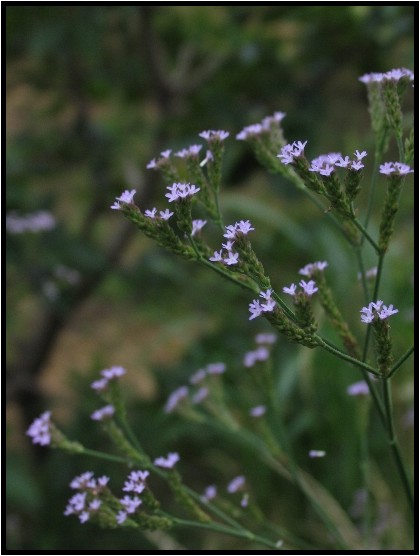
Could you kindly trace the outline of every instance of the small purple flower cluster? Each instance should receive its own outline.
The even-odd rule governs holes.
[[[115,407],[109,404],[95,411],[91,414],[91,419],[93,420],[100,421],[105,420],[110,418],[114,415],[115,411]]]
[[[126,370],[120,366],[114,366],[110,368],[102,370],[100,374],[101,374],[102,378],[93,382],[90,387],[99,392],[107,389],[108,383],[112,380],[117,379],[126,374]]]
[[[71,497],[64,512],[64,515],[77,515],[81,523],[84,523],[90,519],[91,515],[97,511],[103,503],[99,498],[101,493],[106,487],[110,477],[104,476],[95,479],[93,472],[86,472],[72,479],[70,486],[73,489],[81,491]]]
[[[266,361],[270,355],[270,351],[267,345],[271,345],[275,342],[277,338],[275,334],[269,333],[263,333],[255,335],[255,341],[257,345],[257,349],[249,351],[244,354],[243,361],[244,366],[248,368],[254,366],[257,361]]]
[[[368,307],[364,307],[359,311],[362,313],[361,318],[362,323],[371,323],[376,317],[383,320],[394,314],[399,313],[398,309],[394,309],[393,305],[385,306],[382,300],[378,300],[375,302],[370,302]]]
[[[195,186],[188,183],[175,183],[170,186],[166,187],[170,192],[164,195],[169,199],[169,202],[171,202],[184,199],[188,197],[191,197],[199,191],[201,190]]]
[[[348,156],[343,157],[340,153],[330,153],[325,155],[321,155],[311,161],[311,165],[309,171],[318,173],[324,176],[329,176],[335,169],[335,167],[340,167],[353,170],[354,171],[360,171],[364,166],[362,159],[368,155],[366,151],[359,152],[357,149],[354,154],[355,159],[352,159]]]
[[[299,141],[294,141],[293,143],[283,146],[277,158],[279,158],[283,164],[293,164],[294,160],[299,157],[303,155],[304,151],[307,141],[303,142]]]
[[[222,236],[228,239],[227,243],[222,243],[222,250],[214,252],[213,256],[209,258],[210,261],[215,262],[221,262],[228,266],[236,264],[239,262],[239,253],[232,250],[235,242],[234,240],[246,235],[250,232],[254,230],[249,220],[242,220],[232,225],[225,226],[226,233]],[[223,256],[223,247],[227,252],[227,256]]]
[[[202,145],[194,144],[175,153],[174,152],[174,156],[175,156],[182,159],[193,158],[198,156],[201,149],[202,149]]]
[[[161,156],[160,158],[156,160],[155,158],[150,161],[145,168],[150,169],[154,169],[158,167],[162,162],[164,163],[169,160],[172,151],[171,149],[167,149],[167,150],[160,152]]]
[[[299,274],[310,277],[317,271],[323,271],[328,265],[329,264],[325,261],[317,261],[313,263],[309,263],[299,270]]]
[[[176,463],[180,460],[180,457],[178,453],[174,452],[172,453],[168,453],[166,457],[159,457],[154,460],[154,464],[159,467],[170,469],[174,467]]]
[[[259,316],[265,312],[269,312],[273,311],[276,305],[275,299],[274,301],[271,296],[273,292],[272,288],[265,291],[260,292],[259,296],[263,298],[265,302],[260,302],[260,300],[256,299],[252,301],[249,305],[249,310],[251,314],[249,321]]]
[[[374,82],[380,82],[393,81],[397,82],[404,78],[408,78],[410,82],[414,80],[414,75],[413,71],[406,68],[396,68],[384,73],[378,73],[376,72],[365,74],[359,78],[359,82],[360,81],[366,84]]]
[[[393,174],[396,175],[403,176],[414,172],[409,165],[403,163],[397,162],[386,162],[380,166],[379,173],[389,176]]]
[[[51,441],[51,423],[50,419],[51,415],[51,411],[45,411],[40,417],[36,418],[27,430],[26,434],[32,438],[32,444],[39,444],[43,446],[49,445]]]
[[[303,280],[302,279],[299,283],[305,295],[309,296],[310,297],[311,296],[319,290],[316,286],[315,281],[311,280],[307,282]],[[291,285],[287,287],[283,287],[283,292],[288,294],[292,296],[296,296],[296,290],[297,286],[293,283]]]
[[[207,376],[223,374],[226,370],[226,366],[225,363],[219,362],[210,363],[204,368],[199,369],[191,375],[189,381],[191,385],[195,386],[202,382]],[[174,411],[182,401],[188,399],[189,393],[189,387],[184,385],[183,385],[172,392],[168,398],[164,409],[165,413],[170,413]],[[201,386],[192,396],[190,401],[194,404],[200,403],[209,395],[209,388]]]
[[[129,204],[133,202],[133,200],[134,196],[136,192],[134,189],[130,191],[126,190],[121,194],[121,196],[116,198],[114,203],[110,208],[114,210],[121,210],[121,202]]]
[[[269,133],[273,125],[278,125],[286,115],[285,113],[281,112],[276,112],[271,116],[265,117],[260,123],[254,124],[247,126],[240,132],[236,135],[236,139],[241,141],[246,140],[260,136],[260,135]]]
[[[218,143],[224,141],[230,135],[229,132],[221,130],[207,130],[199,133],[199,136],[206,140],[210,143]]]
[[[127,515],[135,513],[138,507],[142,504],[142,500],[137,495],[142,493],[146,487],[145,481],[149,475],[149,471],[134,470],[130,472],[125,482],[122,490],[129,493],[133,493],[133,496],[126,495],[119,500],[124,509],[120,510],[116,517],[117,524],[122,524],[127,519]]]
[[[6,215],[6,230],[12,234],[19,234],[27,232],[35,233],[39,232],[53,230],[56,226],[56,221],[54,216],[49,211],[40,211],[20,216],[14,213],[10,213]]]

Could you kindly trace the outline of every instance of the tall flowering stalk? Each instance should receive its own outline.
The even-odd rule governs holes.
[[[383,162],[374,168],[375,178],[386,176],[387,186],[378,229],[374,232],[368,229],[373,187],[367,209],[359,199],[363,186],[366,151],[355,149],[351,155],[333,151],[310,160],[305,156],[309,146],[306,140],[285,141],[281,124],[285,114],[278,111],[256,124],[248,125],[235,138],[248,143],[258,159],[269,171],[287,178],[328,214],[347,240],[358,261],[360,281],[356,282],[358,302],[347,315],[327,276],[335,261],[318,261],[307,264],[299,270],[300,279],[288,285],[279,284],[278,275],[269,276],[252,243],[260,232],[258,225],[244,218],[224,226],[220,198],[225,141],[231,136],[224,130],[206,130],[198,135],[206,144],[194,144],[173,154],[170,148],[148,163],[147,168],[161,172],[166,182],[166,193],[162,195],[160,208],[140,208],[134,200],[136,190],[126,190],[111,204],[111,209],[119,211],[148,237],[170,252],[197,263],[222,276],[249,293],[248,321],[266,319],[279,336],[301,347],[326,351],[337,359],[339,372],[360,372],[363,379],[353,383],[346,393],[354,398],[370,397],[385,431],[406,496],[412,509],[413,503],[412,485],[399,446],[394,423],[390,380],[413,352],[411,347],[395,361],[390,316],[398,323],[399,310],[379,299],[384,259],[391,242],[404,179],[413,172],[409,164],[413,157],[413,133],[406,136],[405,149],[401,98],[413,78],[412,71],[401,68],[382,74],[372,73],[359,78],[368,87],[369,107],[375,140],[375,161],[384,156],[392,136],[399,147],[400,161]],[[104,527],[131,527],[145,530],[172,529],[178,526],[199,527],[254,542],[271,549],[279,548],[285,542],[294,549],[305,547],[305,541],[266,521],[244,473],[233,475],[226,486],[204,485],[201,494],[189,488],[182,476],[183,457],[176,451],[151,455],[144,450],[130,426],[120,385],[126,369],[116,366],[104,370],[91,386],[105,404],[94,411],[90,416],[108,435],[118,455],[97,452],[67,439],[54,424],[48,410],[35,420],[27,432],[34,443],[119,462],[131,468],[121,493],[117,495],[109,477],[86,472],[72,480],[70,486],[78,491],[70,499],[64,515],[77,517],[82,524],[90,521]],[[257,346],[242,356],[244,370],[254,382],[252,397],[235,407],[225,387],[225,377],[234,382],[229,365],[220,361],[209,363],[196,371],[168,395],[162,411],[169,419],[174,411],[197,426],[207,425],[251,450],[259,462],[292,483],[306,499],[325,528],[335,548],[342,550],[358,548],[363,544],[351,521],[328,492],[303,470],[288,439],[277,398],[275,369],[270,360],[276,335],[267,333],[256,337]],[[184,513],[180,518],[163,510],[149,483],[149,475],[165,482]],[[365,272],[363,247],[369,247],[377,261],[374,272]],[[329,456],[322,445],[307,448],[307,457],[315,462]],[[207,231],[213,224],[220,232],[219,246],[209,245]],[[181,181],[182,170],[174,163],[174,156],[184,165],[189,181]],[[333,330],[325,332],[322,320],[325,316]],[[374,339],[375,357],[370,358],[370,338]],[[369,407],[366,403],[363,412],[366,431]],[[365,209],[367,213],[363,224],[359,216]],[[241,308],[246,319],[246,308],[244,304]],[[221,500],[221,490],[228,499]],[[336,336],[343,347],[336,345]],[[373,289],[368,281],[374,279]]]

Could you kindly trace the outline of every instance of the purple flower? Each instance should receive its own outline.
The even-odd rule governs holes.
[[[399,310],[394,308],[392,304],[388,306],[388,307],[384,305],[382,300],[378,300],[375,302],[370,302],[368,307],[364,307],[359,311],[362,313],[361,318],[362,323],[370,323],[377,317],[382,320],[387,318],[390,316],[399,312]]]
[[[218,251],[214,251],[213,257],[210,257],[209,260],[215,262],[223,262],[222,250]]]
[[[253,124],[248,126],[247,126],[240,132],[236,135],[236,139],[239,140],[246,140],[259,136],[264,130],[263,126],[260,124]]]
[[[125,203],[129,203],[128,204],[133,202],[133,198],[136,192],[134,189],[130,191],[126,190],[122,193],[120,197],[117,197],[114,203],[111,207],[111,209],[118,210],[122,209],[120,204],[121,202]]]
[[[107,405],[102,408],[95,411],[91,414],[91,419],[99,421],[101,421],[108,418],[111,418],[115,412],[115,408],[111,405]]]
[[[121,524],[126,520],[127,516],[127,512],[120,510],[117,515],[116,518],[117,523],[120,524]]]
[[[272,344],[276,342],[277,338],[276,334],[270,333],[260,333],[255,336],[255,342],[258,344]]]
[[[106,369],[101,371],[101,375],[108,380],[111,380],[115,378],[118,378],[126,374],[126,370],[123,367],[119,366],[114,366],[109,369]]]
[[[210,390],[206,387],[201,387],[194,395],[192,398],[192,403],[194,404],[198,404],[202,402],[208,395]]]
[[[170,193],[165,194],[170,203],[179,199],[184,199],[191,196],[201,190],[195,186],[189,183],[175,183],[167,187]]]
[[[320,458],[325,457],[326,453],[325,451],[321,450],[310,450],[308,454],[310,458]]]
[[[165,211],[160,211],[160,218],[164,220],[168,220],[174,213],[170,211],[168,210],[170,209],[165,209]]]
[[[364,168],[364,164],[359,160],[357,161],[353,161],[350,166],[351,169],[355,171],[358,171]]]
[[[260,304],[259,300],[253,300],[249,305],[249,310],[251,314],[251,315],[248,320],[251,320],[259,316],[260,316],[263,311],[263,310]]]
[[[92,472],[86,472],[76,477],[70,482],[70,487],[74,489],[86,489],[88,484],[92,479],[94,477],[94,473]]]
[[[199,132],[199,136],[210,142],[220,142],[224,140],[229,136],[229,132],[221,130],[208,130],[200,133]]]
[[[160,467],[165,468],[173,468],[175,465],[180,459],[180,457],[178,453],[168,453],[167,457],[159,457],[154,460],[154,464]]]
[[[26,434],[32,438],[32,444],[39,444],[43,446],[49,445],[51,442],[51,423],[50,419],[51,413],[50,411],[45,411],[41,416],[34,420],[26,432]]]
[[[354,154],[354,155],[357,159],[358,160],[362,160],[366,155],[367,157],[367,152],[365,151],[359,152],[357,149]]]
[[[202,496],[201,495],[201,499],[203,502],[207,502],[213,499],[217,496],[217,489],[215,485],[211,485],[206,487]]]
[[[128,513],[134,513],[138,507],[142,504],[142,502],[137,496],[131,497],[127,495],[123,497],[125,498],[120,499],[120,503],[125,507],[125,511]]]
[[[165,413],[170,413],[177,407],[181,400],[187,398],[188,394],[188,387],[184,386],[181,386],[171,393],[167,401],[164,409]]]
[[[303,290],[306,295],[311,296],[319,290],[316,286],[315,282],[312,280],[306,282],[302,279],[299,283]]]
[[[229,225],[225,227],[226,231],[226,233],[222,236],[230,239],[235,239],[236,235],[236,225]]]
[[[208,374],[221,374],[225,372],[226,368],[226,364],[222,362],[219,362],[215,363],[211,363],[207,365],[206,370]]]
[[[231,493],[235,493],[243,487],[245,483],[245,477],[241,475],[242,476],[237,476],[233,479],[231,480],[227,486],[227,492]]]
[[[409,165],[398,162],[386,162],[380,166],[379,173],[386,175],[390,175],[394,173],[398,175],[403,176],[414,172]]]
[[[205,378],[207,373],[206,372],[204,369],[200,369],[197,371],[190,377],[189,382],[194,385],[198,384],[200,382]]]
[[[249,494],[247,493],[245,493],[242,498],[240,503],[241,507],[246,508],[248,506],[249,498]]]
[[[153,210],[146,210],[144,214],[146,216],[153,219],[157,216],[156,215],[157,209],[155,208],[151,209]]]
[[[288,294],[294,296],[296,291],[297,286],[293,283],[288,287],[283,287],[283,292]]]
[[[276,156],[280,159],[282,163],[287,164],[293,163],[294,159],[302,155],[303,155],[304,149],[308,141],[303,142],[299,141],[296,141],[291,144],[288,144],[283,147],[282,148],[279,155]]]
[[[352,384],[347,388],[347,394],[351,396],[364,396],[369,394],[369,389],[368,384],[364,381],[363,380]]]
[[[227,257],[224,258],[223,261],[226,265],[233,265],[238,263],[239,253],[229,252]]]
[[[33,233],[52,230],[56,227],[56,220],[54,216],[47,211],[40,211],[20,216],[13,212],[6,215],[6,230],[10,233],[15,234],[19,234],[27,232],[33,232]]]
[[[299,274],[304,275],[309,277],[313,275],[313,274],[316,270],[323,271],[328,265],[329,264],[325,261],[318,261],[316,262],[307,264],[306,266],[299,270]]]
[[[192,223],[192,230],[191,235],[193,236],[195,235],[206,225],[207,221],[208,220],[203,220],[197,219],[199,220],[193,220]]]
[[[102,391],[106,389],[108,385],[108,379],[104,378],[101,378],[101,379],[94,381],[91,385],[92,388],[97,391]]]
[[[266,406],[262,405],[261,405],[251,408],[249,411],[250,416],[258,418],[259,417],[263,416],[266,412]]]
[[[199,153],[202,148],[202,145],[191,145],[191,146],[176,153],[175,154],[176,157],[182,158],[197,157]]]

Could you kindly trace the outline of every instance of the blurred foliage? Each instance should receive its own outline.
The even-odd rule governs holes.
[[[204,129],[226,129],[232,133],[227,145],[222,203],[227,222],[249,217],[257,228],[252,243],[277,288],[296,279],[298,269],[313,260],[329,260],[329,278],[347,317],[361,304],[353,255],[325,218],[282,178],[262,172],[247,146],[231,140],[240,129],[277,110],[286,111],[285,130],[287,139],[308,139],[309,158],[328,151],[350,152],[372,148],[365,88],[357,79],[362,73],[413,65],[413,5],[262,6],[70,6],[6,5],[7,106],[6,211],[24,214],[47,209],[58,219],[55,231],[7,236],[8,359],[13,364],[21,357],[20,342],[38,330],[40,314],[53,310],[65,322],[35,380],[43,407],[52,407],[71,437],[97,448],[104,442],[88,419],[97,402],[87,387],[100,368],[122,364],[132,376],[127,393],[134,428],[153,457],[174,448],[182,452],[188,484],[200,491],[210,482],[224,483],[236,473],[246,474],[258,500],[271,519],[311,540],[317,537],[317,521],[295,489],[268,469],[255,464],[255,455],[222,436],[161,412],[168,394],[196,369],[212,361],[226,361],[230,370],[226,386],[233,404],[255,397],[255,387],[240,362],[244,352],[253,347],[253,335],[266,327],[247,318],[248,296],[201,268],[176,260],[136,233],[121,244],[121,257],[115,265],[107,259],[107,250],[117,235],[121,217],[108,209],[114,198],[125,188],[136,188],[139,206],[147,186],[148,207],[159,202],[165,185],[146,173],[146,163],[165,148],[181,148],[198,141],[196,134]],[[346,387],[360,377],[329,356],[291,346],[280,338],[274,355],[279,403],[302,467],[307,469],[349,510],[362,483],[358,463],[358,405],[346,395]],[[62,515],[70,491],[67,483],[85,468],[109,474],[118,482],[115,466],[62,455],[31,452],[23,435],[22,406],[11,401],[8,429],[8,548],[13,550],[152,549],[160,543],[141,534],[99,531]],[[382,296],[401,310],[394,336],[395,354],[402,354],[412,336],[413,277],[412,192],[405,188],[393,244],[386,263]],[[375,496],[389,514],[381,524],[385,529],[405,503],[392,492],[400,489],[393,462],[384,451],[384,436],[375,417],[370,430],[377,469]],[[397,423],[406,460],[410,461],[413,453],[411,430],[404,427],[404,416],[414,403],[408,361],[394,380]],[[58,264],[77,271],[82,279],[102,271],[102,277],[88,297],[75,300],[71,286],[57,276]],[[238,542],[180,529],[176,540],[190,549],[238,548]],[[390,548],[410,548],[403,523],[400,532],[378,537]],[[318,462],[307,461],[307,450],[316,447],[324,448],[330,456]],[[378,188],[375,204],[379,208],[383,192]],[[325,331],[335,342],[334,331],[325,326]],[[357,311],[350,323],[357,330]]]

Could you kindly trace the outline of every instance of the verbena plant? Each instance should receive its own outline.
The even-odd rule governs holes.
[[[252,245],[253,225],[248,219],[225,225],[219,201],[224,150],[228,132],[208,130],[199,134],[208,145],[194,145],[173,154],[169,149],[148,164],[149,169],[161,172],[167,184],[167,207],[142,210],[135,202],[135,190],[123,192],[110,208],[119,211],[147,236],[172,253],[202,265],[250,293],[249,319],[266,318],[275,331],[293,343],[330,353],[345,364],[358,380],[348,388],[349,395],[370,397],[396,464],[402,491],[407,500],[407,524],[411,521],[414,508],[412,483],[401,454],[394,424],[391,390],[392,378],[414,351],[412,346],[394,355],[392,345],[391,317],[399,312],[390,302],[379,298],[385,258],[391,242],[400,195],[414,157],[414,131],[403,131],[402,97],[414,78],[410,70],[397,69],[384,73],[372,73],[359,78],[367,87],[375,148],[373,170],[369,185],[365,185],[363,173],[366,152],[355,150],[353,156],[330,152],[309,162],[305,155],[306,141],[285,142],[281,125],[284,114],[280,112],[242,130],[235,138],[249,143],[259,161],[268,171],[285,177],[324,212],[357,255],[361,287],[359,313],[364,337],[352,330],[329,282],[327,261],[310,262],[300,270],[301,279],[276,291]],[[222,495],[216,485],[208,485],[202,493],[191,489],[181,476],[182,458],[176,451],[154,459],[143,449],[128,422],[120,382],[126,370],[118,365],[104,370],[91,386],[106,404],[92,414],[92,419],[100,422],[118,453],[101,453],[67,439],[54,423],[48,411],[34,421],[27,433],[35,443],[108,460],[127,467],[128,475],[121,492],[117,491],[111,478],[86,472],[73,479],[69,486],[77,492],[70,498],[64,513],[106,528],[150,530],[169,530],[180,526],[205,529],[243,539],[243,547],[253,546],[296,550],[316,548],[345,549],[381,548],[369,536],[369,529],[360,532],[328,491],[299,466],[281,414],[274,386],[276,369],[268,363],[276,334],[267,333],[256,336],[256,348],[245,355],[244,364],[247,368],[264,361],[258,382],[261,405],[232,407],[224,383],[226,364],[209,363],[190,377],[188,386],[182,385],[171,394],[164,409],[167,413],[178,412],[196,427],[210,425],[219,431],[232,431],[237,440],[255,451],[255,466],[267,466],[294,485],[309,504],[326,532],[327,546],[313,543],[301,532],[293,532],[269,520],[252,496],[244,475],[233,477]],[[152,475],[167,483],[180,510],[177,516],[167,511],[151,488]],[[386,192],[381,210],[379,229],[374,233],[369,232],[377,180],[386,182]],[[319,331],[319,307],[314,312],[314,303],[319,304],[342,342],[338,346]],[[205,227],[209,220],[220,230],[221,245],[215,250],[206,241]],[[372,250],[377,259],[377,265],[368,271],[364,267],[365,247]],[[395,142],[399,155],[399,161],[383,160],[391,141]],[[357,206],[357,197],[363,186],[369,189],[367,206]],[[325,458],[326,452],[315,447],[307,453],[310,458]],[[193,217],[197,211],[208,220]]]

